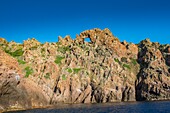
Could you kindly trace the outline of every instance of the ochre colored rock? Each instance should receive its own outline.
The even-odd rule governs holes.
[[[65,36],[63,39],[60,35],[58,38],[58,42],[63,45],[65,45],[63,46],[69,45],[73,43],[73,41],[69,35]]]
[[[29,49],[33,47],[36,47],[40,45],[40,42],[39,42],[34,38],[26,40],[23,42],[24,49]]]

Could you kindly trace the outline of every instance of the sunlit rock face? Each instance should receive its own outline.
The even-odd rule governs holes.
[[[125,41],[121,42],[107,28],[103,30],[97,28],[84,31],[75,37],[75,41],[68,35],[63,39],[60,35],[58,38],[58,42],[52,43],[45,42],[47,43],[42,44],[35,39],[29,39],[20,44],[13,42],[8,42],[4,39],[0,37],[0,110],[15,109],[25,109],[37,107],[43,107],[49,105],[61,103],[95,103],[118,102],[125,101],[148,100],[165,100],[170,99],[170,46],[152,42],[148,39],[142,41],[138,44],[129,43]],[[90,43],[84,40],[89,37]]]

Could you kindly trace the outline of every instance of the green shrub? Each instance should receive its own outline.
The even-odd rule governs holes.
[[[50,79],[50,73],[45,73],[47,74],[43,76],[47,79]]]
[[[42,57],[45,57],[45,54],[42,54]]]
[[[4,51],[9,54],[11,55],[12,53],[11,51],[10,53],[10,49],[9,51],[6,47]]]
[[[116,58],[114,58],[114,61],[118,63],[119,63],[119,60]]]
[[[59,65],[61,64],[61,60],[65,58],[62,56],[60,56],[58,55],[55,60],[54,62]]]
[[[77,73],[82,69],[80,68],[73,68],[74,73],[78,74]]]
[[[18,57],[23,55],[24,51],[21,50],[23,49],[19,49],[14,52],[12,52],[9,50],[5,49],[5,52],[9,54],[14,57]]]
[[[70,68],[69,68],[66,70],[70,73],[72,73],[72,69]]]
[[[57,45],[61,45],[61,42],[56,42]]]
[[[60,52],[64,54],[67,52],[65,51],[70,51],[70,50],[69,46],[61,46],[63,47],[59,47],[58,50]]]
[[[38,47],[38,46],[34,46],[28,49],[32,50],[36,50]]]
[[[120,64],[122,63],[118,60],[120,59],[114,58],[114,61]]]
[[[26,64],[26,62],[22,60],[18,59],[18,63],[21,64]]]
[[[24,52],[24,51],[21,50],[23,49],[20,49],[16,50],[16,51],[11,53],[12,56],[15,57],[22,56]]]
[[[85,47],[85,50],[88,51],[89,51],[89,47]]]
[[[132,64],[135,65],[137,64],[137,60],[132,58],[131,61]]]
[[[62,76],[62,80],[66,80],[66,75],[64,73]]]
[[[45,52],[45,48],[42,48],[41,51],[41,53],[44,53]]]
[[[33,69],[28,66],[25,68],[26,73],[25,77],[29,77],[29,74],[30,76],[33,72]]]
[[[126,64],[123,64],[123,68],[124,67],[128,69],[130,69],[130,65]]]

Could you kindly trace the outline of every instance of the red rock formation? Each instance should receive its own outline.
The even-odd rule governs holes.
[[[141,41],[138,45],[131,43],[121,42],[114,36],[112,34],[109,29],[99,30],[101,29],[95,29],[87,30],[77,35],[75,40],[72,40],[70,36],[63,38],[59,36],[59,42],[55,43],[48,43],[42,44],[35,39],[29,39],[22,44],[18,44],[14,42],[9,43],[2,39],[0,54],[0,103],[0,108],[8,109],[8,106],[13,105],[18,108],[30,108],[34,106],[44,106],[49,104],[64,103],[95,103],[116,102],[125,101],[148,100],[157,100],[170,99],[170,80],[169,57],[170,50],[168,45],[161,45],[158,43],[153,43],[148,39]],[[20,81],[16,81],[19,79],[15,74],[9,74],[7,72],[13,72],[24,76],[20,78]],[[8,89],[12,90],[9,97],[4,93]],[[12,98],[13,94],[16,98],[15,98],[11,100],[13,104],[10,104],[8,100]],[[91,42],[84,42],[85,38],[90,38]],[[17,97],[19,98],[23,100],[18,100],[19,104],[15,103]],[[6,88],[4,84],[9,83],[9,84]],[[23,102],[25,106],[22,106]],[[11,87],[12,85],[16,88]]]
[[[43,95],[41,93],[43,92],[40,90],[36,89],[36,85],[33,84],[28,82],[31,80],[26,80],[23,78],[21,68],[20,68],[17,60],[6,53],[0,49],[0,111],[2,110],[6,110],[15,109],[13,110],[22,109],[26,109],[38,106],[39,107],[42,105],[46,105],[47,103]]]

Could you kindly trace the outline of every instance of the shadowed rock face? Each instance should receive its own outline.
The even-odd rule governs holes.
[[[138,72],[138,77],[136,85],[136,99],[139,100],[158,100],[169,99],[170,97],[170,82],[169,84],[170,78],[170,74],[168,71],[169,68],[167,64],[166,66],[167,59],[163,57],[165,56],[166,58],[166,52],[164,48],[160,48],[161,46],[157,43],[152,43],[148,40],[144,40],[146,41],[143,41],[139,44],[141,51],[139,51],[139,58],[138,60],[141,67],[139,74]]]
[[[43,106],[60,103],[95,103],[116,102],[125,101],[148,100],[164,100],[170,98],[170,74],[169,61],[170,45],[161,45],[158,43],[153,43],[147,39],[142,41],[137,45],[132,43],[120,42],[117,38],[113,36],[109,29],[99,30],[101,29],[93,29],[91,30],[87,30],[77,35],[75,40],[72,40],[70,36],[63,38],[59,36],[59,41],[56,43],[48,43],[42,44],[35,39],[28,39],[22,44],[18,44],[14,42],[8,42],[4,39],[1,38],[0,61],[0,109],[24,109]],[[85,38],[90,38],[91,42],[84,42]]]

